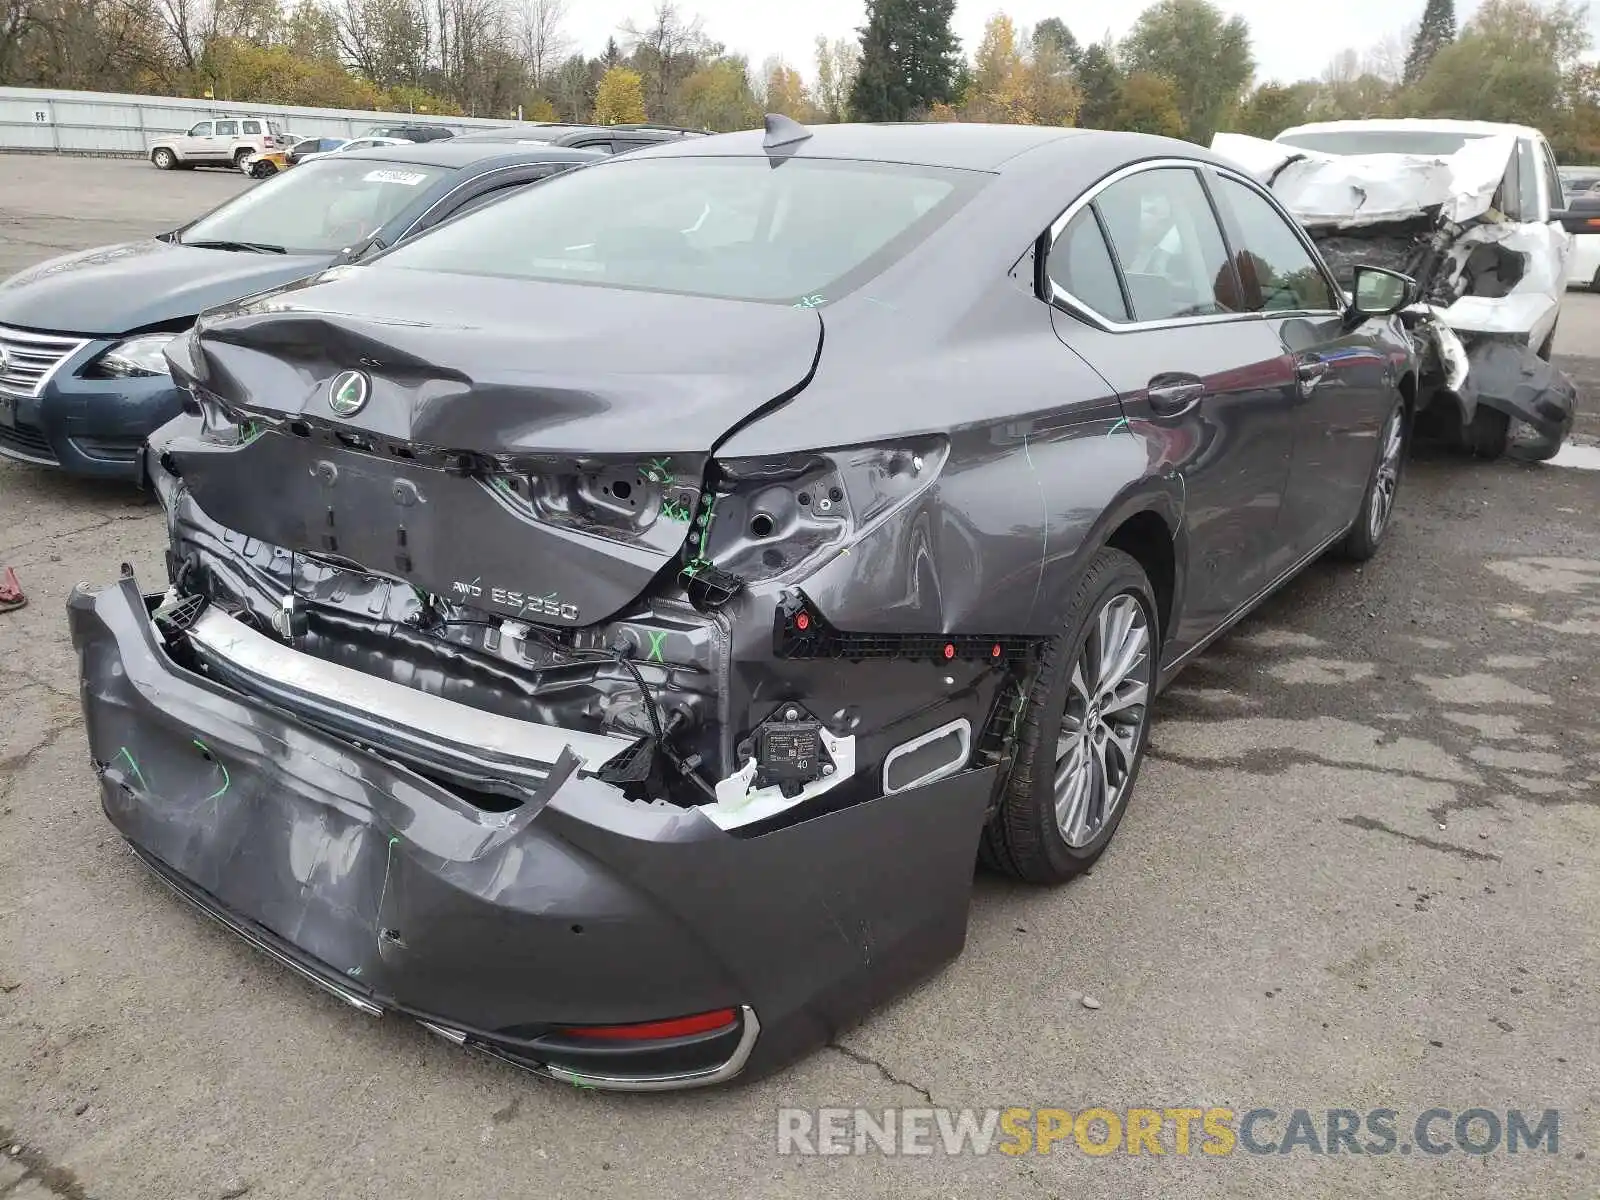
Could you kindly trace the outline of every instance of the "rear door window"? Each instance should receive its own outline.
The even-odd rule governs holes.
[[[217,121],[215,127],[217,136],[233,137],[238,135],[238,121]]]
[[[1238,305],[1228,303],[1237,291],[1223,238],[1197,172],[1185,167],[1146,169],[1110,185],[1099,194],[1094,204],[1105,224],[1132,303],[1134,320],[1145,322],[1199,317],[1239,311]]]
[[[1100,316],[1115,322],[1126,322],[1131,319],[1112,256],[1092,206],[1074,216],[1051,249],[1047,262],[1047,275],[1053,285]]]
[[[1218,198],[1231,215],[1236,269],[1241,286],[1240,307],[1250,312],[1329,311],[1336,309],[1333,293],[1326,277],[1293,228],[1268,201],[1251,188],[1231,178],[1218,177]]]

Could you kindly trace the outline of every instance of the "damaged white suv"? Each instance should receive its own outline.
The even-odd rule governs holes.
[[[1471,453],[1494,459],[1513,447],[1519,455],[1544,459],[1556,453],[1572,425],[1576,389],[1549,361],[1572,254],[1572,237],[1565,227],[1565,197],[1553,154],[1543,134],[1529,127],[1468,121],[1396,119],[1328,122],[1291,127],[1271,142],[1226,132],[1215,137],[1213,149],[1236,160],[1268,185],[1311,234],[1346,287],[1358,262],[1388,266],[1416,279],[1419,293],[1405,319],[1425,363],[1417,423]]]

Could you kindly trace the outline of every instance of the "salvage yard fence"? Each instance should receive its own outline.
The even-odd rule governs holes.
[[[321,136],[354,138],[375,124],[403,124],[445,127],[457,133],[515,125],[515,121],[399,112],[347,110],[247,103],[220,102],[216,100],[43,89],[0,87],[0,151],[144,157],[156,138],[185,132],[198,122],[219,116],[249,116],[276,120],[285,134],[297,137]]]

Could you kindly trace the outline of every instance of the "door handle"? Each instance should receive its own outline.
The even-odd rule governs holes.
[[[1147,386],[1146,395],[1152,412],[1163,415],[1177,415],[1196,405],[1203,397],[1206,391],[1205,384],[1197,378],[1190,376],[1169,376],[1154,377]]]
[[[1297,359],[1295,370],[1301,396],[1309,396],[1326,375],[1329,367],[1326,361],[1318,357],[1308,355]]]

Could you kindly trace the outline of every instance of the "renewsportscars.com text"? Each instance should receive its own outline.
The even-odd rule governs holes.
[[[957,1155],[1077,1153],[1093,1157],[1116,1155],[1158,1155],[1223,1157],[1244,1153],[1256,1155],[1421,1155],[1560,1154],[1560,1110],[1428,1108],[1410,1117],[1394,1109],[1236,1109],[1190,1107],[949,1109],[930,1108],[782,1108],[777,1113],[776,1148],[778,1155]]]

